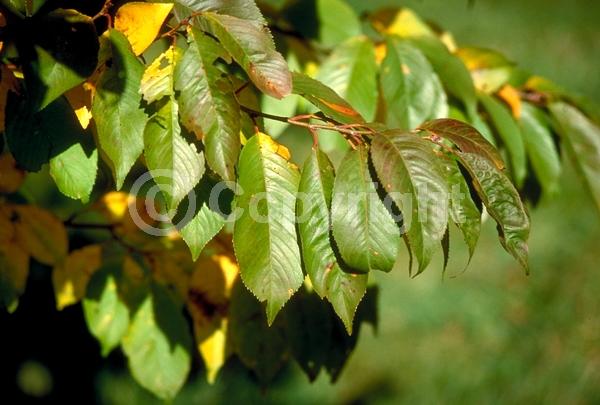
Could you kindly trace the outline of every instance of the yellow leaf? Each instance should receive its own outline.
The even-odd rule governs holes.
[[[412,10],[405,8],[399,10],[387,8],[370,15],[370,19],[373,26],[379,32],[391,35],[397,35],[401,37],[435,36],[435,32]]]
[[[95,206],[96,209],[108,220],[112,223],[117,223],[123,220],[124,216],[128,211],[129,204],[134,203],[136,199],[135,196],[122,192],[110,192],[101,197]]]
[[[0,193],[12,193],[17,191],[25,179],[26,172],[18,167],[16,162],[12,156],[8,153],[0,154]]]
[[[62,222],[47,211],[35,206],[29,206],[23,205],[14,207],[17,218],[15,223],[16,231],[16,237],[19,245],[41,263],[48,265],[55,265],[59,263],[67,256],[68,250],[68,242],[66,230]]]
[[[384,43],[380,43],[375,47],[375,51],[376,61],[379,66],[381,63],[385,58],[387,54],[387,45]]]
[[[131,44],[135,54],[140,56],[154,40],[158,34],[162,25],[173,7],[173,4],[134,2],[125,4],[118,9],[115,19],[114,27],[125,35]]]
[[[210,242],[195,265],[195,270],[191,278],[190,286],[188,294],[187,306],[194,322],[194,332],[198,349],[204,361],[207,371],[208,382],[213,383],[218,372],[225,362],[228,356],[226,341],[227,331],[227,311],[231,290],[239,272],[239,268],[233,256],[232,249],[228,242],[224,242],[218,238]]]
[[[73,109],[82,128],[85,129],[88,127],[92,117],[91,110],[91,104],[93,93],[93,85],[87,82],[72,89],[65,93],[66,98]]]
[[[510,108],[514,117],[519,119],[521,115],[521,107],[522,109],[521,99],[520,95],[517,89],[509,85],[504,85],[501,89],[497,94]]]
[[[13,312],[16,308],[18,304],[18,299],[25,289],[29,270],[29,256],[18,244],[13,241],[0,243],[0,298],[4,300],[4,305],[8,308],[9,312]]]
[[[56,266],[53,271],[52,277],[56,300],[57,309],[61,310],[66,307],[77,303],[84,297],[87,285],[92,275],[101,265],[101,247],[98,245],[90,245],[83,248],[71,252],[67,258]]]
[[[284,146],[274,141],[271,137],[267,135],[262,133],[255,134],[259,139],[259,144],[261,148],[265,148],[269,150],[274,153],[278,154],[286,160],[289,160],[291,157],[289,150]]]

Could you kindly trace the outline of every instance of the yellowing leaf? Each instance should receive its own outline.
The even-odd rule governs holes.
[[[205,249],[201,257],[196,263],[195,270],[192,276],[188,296],[187,306],[194,321],[194,332],[198,349],[204,361],[207,371],[208,382],[213,383],[219,370],[225,362],[229,354],[226,349],[227,323],[227,311],[231,290],[239,272],[239,268],[233,256],[229,246],[215,239]]]
[[[110,192],[101,197],[95,207],[112,223],[120,222],[128,211],[129,204],[135,202],[135,196],[122,192]]]
[[[173,4],[135,2],[131,2],[125,4],[119,8],[116,14],[114,28],[123,33],[131,44],[135,55],[139,55],[144,52],[157,36],[162,25],[173,7]]]
[[[18,298],[24,292],[29,270],[29,255],[16,243],[12,241],[0,243],[0,303],[7,307],[9,312],[13,312],[16,308],[18,304]]]
[[[66,230],[62,222],[52,214],[38,207],[22,205],[23,206],[15,206],[15,212],[18,216],[15,223],[16,229],[16,235],[19,245],[41,263],[48,265],[55,265],[59,263],[67,256],[68,250],[68,242]]]
[[[375,48],[375,55],[377,64],[380,65],[381,63],[385,58],[387,54],[387,44],[385,43],[379,43]]]
[[[13,156],[7,153],[0,155],[0,193],[12,193],[18,190],[25,178],[25,171],[17,167],[16,161],[14,160]]]
[[[269,150],[272,152],[277,154],[287,160],[291,159],[291,155],[287,147],[277,143],[269,136],[262,133],[258,133],[259,141],[261,147]]]
[[[101,247],[98,245],[90,245],[80,249],[76,250],[70,253],[68,257],[54,268],[52,276],[57,308],[59,310],[78,302],[84,297],[88,283],[92,275],[101,265]]]
[[[398,10],[388,8],[377,12],[371,15],[370,19],[373,26],[379,32],[392,35],[397,35],[401,37],[431,36],[435,35],[434,31],[411,10],[406,8]]]
[[[93,91],[93,84],[86,82],[68,91],[65,95],[69,103],[73,109],[82,128],[85,129],[89,126],[90,121],[92,117],[91,110],[91,106]]]
[[[518,91],[513,87],[509,85],[505,85],[497,94],[510,108],[514,117],[518,119],[521,117],[521,111],[522,105],[520,95]]]

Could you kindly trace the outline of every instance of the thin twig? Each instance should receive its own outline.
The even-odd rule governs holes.
[[[203,14],[205,12],[199,11],[198,12],[194,12],[192,13],[187,17],[183,19],[176,25],[168,31],[162,34],[160,38],[164,37],[171,36],[177,33],[178,30],[185,26],[191,25],[190,24],[192,19],[199,16]]]
[[[112,1],[110,0],[106,0],[101,9],[96,15],[92,17],[92,20],[95,20],[101,17],[105,17],[107,18],[109,27],[112,26],[112,18],[110,15],[109,10],[112,6]]]
[[[313,143],[316,143],[316,132],[318,129],[338,132],[343,135],[349,143],[351,147],[355,148],[360,144],[364,142],[362,136],[371,136],[376,132],[365,124],[356,123],[350,124],[341,124],[337,122],[320,115],[312,114],[306,114],[289,117],[275,115],[257,111],[245,106],[241,105],[241,109],[252,117],[259,116],[268,119],[291,124],[297,126],[306,128],[310,132],[313,137]],[[311,122],[311,120],[321,121],[322,124]]]

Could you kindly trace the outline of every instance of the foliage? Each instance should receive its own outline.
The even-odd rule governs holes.
[[[0,111],[3,151],[0,161],[0,296],[3,306],[14,312],[26,285],[30,259],[52,268],[57,309],[82,302],[89,331],[99,340],[104,356],[120,346],[128,359],[132,375],[144,387],[163,399],[173,398],[186,381],[195,348],[204,361],[210,382],[230,355],[235,355],[266,385],[292,356],[312,380],[324,369],[335,380],[354,346],[362,322],[376,323],[373,288],[368,287],[369,273],[403,267],[397,258],[403,241],[420,274],[441,246],[447,264],[450,222],[458,226],[471,253],[475,250],[484,209],[496,223],[501,244],[527,270],[529,218],[523,198],[535,204],[540,195],[556,194],[563,150],[570,155],[596,203],[600,208],[600,130],[597,111],[589,102],[519,68],[498,53],[486,49],[458,48],[450,34],[433,28],[408,9],[382,10],[362,20],[341,0],[257,4],[250,0],[178,0],[172,3],[134,2],[108,3],[74,9],[53,8],[53,2],[2,1]],[[46,166],[59,191],[83,204],[67,216],[39,206],[18,190],[28,174]],[[312,148],[300,170],[288,148],[266,133],[267,120],[280,122],[279,132],[305,127]],[[349,23],[341,27],[338,20],[340,13]],[[304,21],[308,12],[319,24]]]

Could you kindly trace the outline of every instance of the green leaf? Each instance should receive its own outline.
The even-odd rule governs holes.
[[[380,80],[383,96],[386,103],[387,117],[386,123],[392,128],[411,129],[430,119],[446,117],[448,113],[448,108],[446,96],[438,77],[434,72],[430,64],[419,49],[407,42],[394,38],[389,38],[387,42],[387,54],[381,65]]]
[[[92,105],[92,113],[95,119],[98,136],[99,146],[106,157],[114,175],[117,189],[121,188],[126,176],[144,149],[144,139],[143,134],[147,119],[146,115],[140,106],[141,98],[139,91],[143,70],[143,66],[135,56],[126,38],[119,31],[111,30],[109,36],[112,52],[112,64],[104,72],[99,79]]]
[[[500,240],[505,249],[517,259],[528,273],[528,253],[527,240],[529,235],[530,223],[528,215],[517,191],[507,176],[487,159],[475,153],[456,152],[460,162],[468,171],[473,181],[474,186],[491,217],[497,222]]]
[[[575,163],[576,168],[585,181],[598,208],[600,208],[600,127],[592,122],[583,114],[579,110],[574,107],[562,102],[557,102],[550,105],[550,110],[557,124],[557,130],[560,134],[568,151]]]
[[[363,36],[352,38],[339,45],[323,63],[316,78],[331,87],[334,91],[349,102],[368,121],[372,121],[375,116],[378,95],[377,84],[377,69],[374,46],[371,40]]]
[[[295,226],[295,195],[298,189],[299,175],[296,167],[287,161],[290,156],[286,148],[275,143],[269,136],[259,133],[250,139],[242,150],[239,163],[239,183],[236,200],[236,210],[239,214],[234,225],[233,242],[243,282],[260,301],[267,301],[267,317],[270,325],[279,311],[303,282],[303,276]]]
[[[175,67],[175,88],[179,93],[178,100],[180,107],[180,114],[183,125],[204,142],[206,159],[209,166],[224,179],[230,181],[235,181],[235,166],[237,162],[240,150],[240,117],[239,106],[234,94],[234,90],[231,83],[214,64],[224,52],[217,42],[207,35],[196,29],[190,29],[188,37],[190,42],[180,62]]]
[[[356,123],[364,123],[365,121],[361,114],[354,109],[348,102],[341,97],[332,89],[321,82],[303,74],[294,72],[292,75],[293,81],[293,93],[301,96],[317,107],[325,115],[337,121],[345,124]]]
[[[92,134],[79,126],[76,116],[67,101],[62,98],[53,102],[48,108],[47,116],[54,114],[53,118],[58,122],[50,123],[47,130],[55,136],[59,134],[60,138],[52,140],[53,145],[49,162],[49,172],[61,192],[68,197],[87,203],[95,183],[98,169],[98,154],[95,148]]]
[[[352,37],[360,35],[362,31],[361,23],[358,17],[352,7],[342,0],[317,0],[316,5],[316,10],[318,18],[319,35],[320,43],[326,47],[332,47],[337,45]]]
[[[475,88],[469,71],[460,59],[451,53],[443,43],[437,38],[428,36],[410,38],[410,41],[422,51],[429,60],[444,86],[450,94],[461,100],[465,107],[469,116],[476,114],[477,108],[477,98]]]
[[[347,153],[340,165],[334,182],[331,213],[332,231],[338,249],[345,264],[356,271],[365,273],[372,270],[390,271],[393,267],[400,242],[400,228],[379,198],[375,184],[369,172],[367,150],[363,147]]]
[[[9,93],[6,115],[6,133],[7,142],[12,154],[21,167],[29,171],[39,171],[42,165],[64,153],[70,148],[75,147],[86,135],[80,126],[74,113],[67,101],[63,98],[59,98],[39,112],[33,112],[31,108],[30,99],[18,98],[13,92]],[[84,168],[89,177],[91,177],[91,165],[89,164]],[[70,175],[65,173],[66,178]]]
[[[517,186],[521,186],[527,174],[527,164],[524,140],[519,127],[508,108],[492,96],[486,94],[480,93],[479,97],[484,107],[490,115],[491,119],[496,130],[508,151],[509,157],[511,164],[511,170]]]
[[[316,293],[321,297],[326,297],[331,303],[335,311],[343,322],[348,332],[352,332],[352,324],[357,307],[366,292],[368,276],[364,275],[346,273],[340,267],[331,245],[330,235],[331,231],[330,211],[334,179],[334,169],[328,158],[323,152],[313,148],[303,167],[300,181],[297,205],[298,229],[301,242],[303,262]]]
[[[175,210],[184,197],[196,186],[204,174],[205,168],[204,156],[202,152],[198,152],[195,146],[187,142],[181,134],[178,118],[178,104],[173,100],[168,100],[149,120],[144,132],[145,156],[146,164],[154,179],[164,195],[169,210]]]
[[[487,94],[495,93],[498,90],[510,80],[514,70],[514,64],[500,53],[492,50],[481,48],[468,47],[459,49],[456,53],[470,70],[476,88]]]
[[[225,224],[225,218],[213,209],[219,207],[213,207],[214,202],[210,200],[212,192],[215,190],[215,184],[208,181],[208,176],[204,176],[195,190],[195,198],[194,202],[196,210],[195,214],[180,230],[181,236],[190,249],[194,262],[199,256],[199,255],[208,242],[222,229]]]
[[[288,343],[279,319],[275,324],[269,327],[264,311],[259,303],[244,287],[241,282],[237,282],[233,287],[229,315],[229,325],[232,347],[244,365],[255,372],[259,380],[263,385],[271,381],[282,367],[286,360]]]
[[[190,369],[192,345],[191,335],[186,321],[181,311],[163,287],[154,284],[150,291],[133,317],[130,328],[123,339],[122,348],[128,359],[129,367],[133,376],[137,382],[160,398],[166,400],[173,399],[186,381]]]
[[[450,203],[449,216],[455,225],[458,227],[469,250],[469,262],[473,255],[479,238],[481,227],[481,213],[472,199],[468,185],[455,160],[447,157],[441,159],[441,162],[444,166],[446,177],[450,192]]]
[[[549,119],[542,111],[527,103],[522,104],[520,123],[522,136],[523,135],[527,152],[537,179],[540,183],[545,194],[549,196],[555,195],[558,190],[561,171],[561,162],[559,154],[549,126]]]
[[[482,156],[488,160],[499,169],[504,169],[504,163],[499,153],[474,127],[459,121],[451,119],[437,119],[424,124],[419,128],[424,130],[437,137],[449,140],[459,148],[459,150],[465,153],[473,153]]]
[[[241,19],[248,20],[258,25],[266,25],[266,22],[254,0],[176,0],[175,3],[185,7],[194,12],[205,11],[209,11],[217,13],[236,17]]]
[[[92,18],[71,9],[57,9],[37,19],[32,34],[35,57],[30,61],[31,65],[24,65],[24,71],[28,92],[35,110],[41,110],[68,90],[78,85],[94,72],[98,61],[99,41]]]
[[[125,334],[129,325],[130,317],[128,306],[119,292],[119,285],[122,278],[121,273],[122,262],[113,262],[106,264],[93,275],[89,282],[83,304],[83,308],[86,321],[91,334],[100,342],[102,349],[102,355],[106,356],[116,347],[120,344],[122,338]]]
[[[434,154],[430,143],[416,135],[396,130],[382,132],[373,139],[371,153],[374,166],[380,181],[384,186],[385,190],[402,213],[409,244],[419,264],[418,272],[421,273],[430,263],[434,250],[440,243],[444,235],[448,220],[448,186],[438,157]]]
[[[71,198],[80,200],[84,203],[87,203],[95,183],[98,167],[98,157],[96,148],[86,147],[87,141],[92,139],[91,134],[84,134],[89,136],[88,140],[82,139],[72,144],[68,149],[56,156],[50,159],[50,173],[60,191],[65,195]]]
[[[246,72],[256,87],[266,94],[278,98],[282,98],[290,94],[292,87],[291,75],[284,58],[277,52],[272,38],[268,30],[261,26],[259,27],[249,21],[230,16],[207,12],[201,15],[197,20],[200,28],[216,37],[233,58]]]

